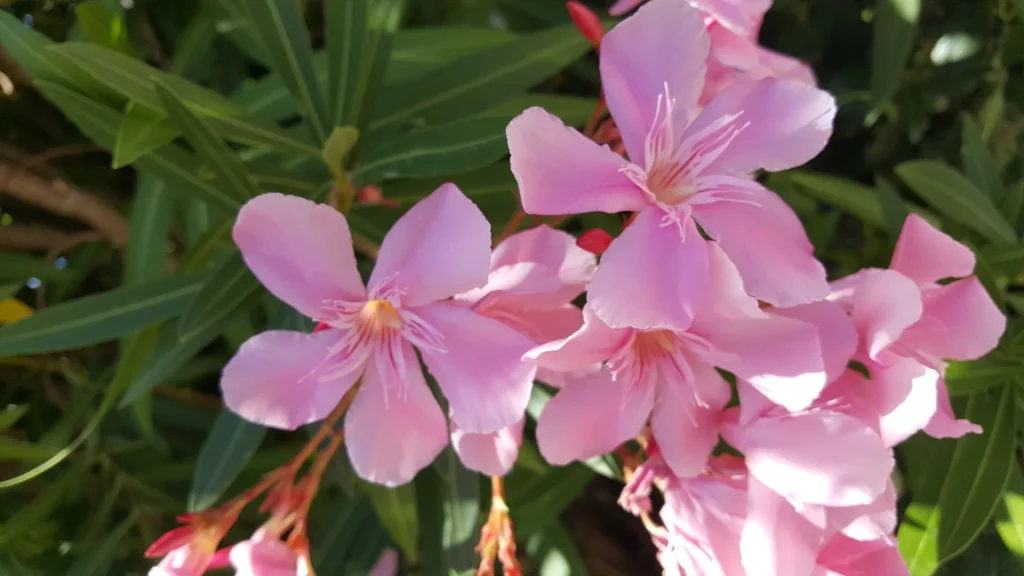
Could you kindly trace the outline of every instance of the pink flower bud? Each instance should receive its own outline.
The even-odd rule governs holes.
[[[609,246],[614,238],[608,233],[601,229],[594,228],[584,232],[576,239],[576,244],[579,248],[596,255],[601,255]]]
[[[604,29],[599,19],[594,12],[582,4],[574,0],[566,2],[568,11],[576,27],[587,40],[591,42],[595,49],[600,50],[600,44],[604,34]]]

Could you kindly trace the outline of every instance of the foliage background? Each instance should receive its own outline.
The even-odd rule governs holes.
[[[327,14],[318,0],[92,0],[0,1],[0,321],[29,317],[0,330],[0,479],[7,480],[0,502],[0,574],[145,574],[141,552],[184,511],[202,509],[239,490],[295,453],[307,434],[266,432],[220,410],[218,372],[244,338],[269,326],[303,327],[302,321],[265,293],[242,265],[226,233],[236,207],[261,189],[325,198],[341,158],[323,143],[335,125],[359,126],[363,134],[346,164],[358,184],[380,183],[387,198],[407,207],[445,180],[455,180],[501,231],[517,204],[502,131],[510,117],[537,103],[579,126],[589,117],[597,90],[596,58],[571,26],[561,0],[334,0]],[[915,576],[1024,574],[1024,485],[1018,451],[1023,375],[1024,174],[1019,149],[1024,118],[1024,0],[777,0],[761,31],[763,44],[806,60],[841,104],[832,143],[810,166],[764,178],[797,210],[832,278],[887,263],[903,218],[910,210],[926,216],[979,253],[978,274],[1011,319],[1003,345],[982,361],[951,365],[947,382],[959,412],[986,426],[985,434],[950,442],[916,437],[899,452],[900,547]],[[469,570],[489,488],[447,453],[409,485],[390,491],[357,482],[342,457],[331,467],[331,483],[314,508],[314,556],[321,574],[363,575],[386,545],[400,549],[407,571],[432,575]],[[656,574],[653,551],[640,524],[615,506],[617,466],[612,460],[551,469],[528,439],[506,486],[528,572],[544,574]],[[356,205],[349,220],[369,253],[403,208]],[[619,226],[615,217],[589,214],[565,224],[568,230]],[[251,514],[231,536],[243,538],[260,520]],[[536,415],[548,392],[539,388],[530,413]]]

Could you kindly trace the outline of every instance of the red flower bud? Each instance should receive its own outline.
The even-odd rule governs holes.
[[[154,558],[161,557],[176,549],[180,548],[190,543],[195,537],[197,532],[195,527],[191,525],[187,525],[173,529],[163,535],[154,542],[145,552],[145,557],[150,558]]]
[[[574,0],[567,1],[567,9],[576,27],[587,40],[599,51],[604,32],[604,28],[596,14],[584,5]]]
[[[608,233],[601,229],[594,228],[584,232],[576,239],[576,245],[586,251],[596,255],[601,255],[608,247],[614,238]]]

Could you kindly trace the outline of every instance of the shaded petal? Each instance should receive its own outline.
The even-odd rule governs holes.
[[[707,243],[700,235],[692,220],[687,217],[683,222],[685,239],[681,238],[675,225],[662,226],[663,212],[654,207],[639,213],[637,217],[609,247],[602,257],[600,265],[588,289],[588,304],[601,319],[611,327],[620,328],[687,330],[707,294],[708,256]]]
[[[708,285],[706,299],[697,314],[691,327],[691,331],[699,332],[706,327],[712,327],[727,319],[763,318],[767,316],[755,298],[748,296],[743,287],[743,282],[735,265],[729,258],[718,243],[710,242],[706,244],[708,249]]]
[[[385,374],[379,369],[382,363],[370,362],[361,386],[345,416],[346,446],[353,467],[359,476],[368,481],[389,486],[396,486],[411,481],[419,471],[431,463],[448,443],[448,432],[446,419],[427,385],[412,346],[404,341],[401,348],[407,368],[405,380],[399,381],[396,371],[386,369]]]
[[[789,308],[774,308],[769,313],[812,324],[817,330],[827,381],[834,381],[842,375],[856,350],[858,342],[857,332],[842,307],[833,302],[822,301]]]
[[[827,518],[829,537],[833,536],[840,532],[846,536],[861,541],[869,541],[887,537],[895,532],[897,525],[897,497],[894,485],[890,479],[883,494],[873,502],[865,506],[842,507],[827,507]]]
[[[704,170],[704,174],[732,174],[753,172],[762,168],[769,171],[779,171],[802,165],[817,155],[825,146],[832,132],[836,106],[834,98],[826,92],[799,81],[767,78],[756,81],[731,85],[715,95],[686,131],[683,138],[698,133],[723,117],[740,114],[734,125],[742,128],[724,151]]]
[[[937,389],[940,375],[934,370],[910,358],[901,358],[889,366],[871,365],[871,382],[874,386],[877,398],[880,421],[880,432],[883,442],[888,446],[895,446],[926,427],[937,411]]]
[[[899,273],[887,270],[876,270],[866,276],[853,292],[850,298],[850,318],[861,336],[862,344],[872,359],[877,359],[878,355],[901,337],[905,330],[917,322],[921,318],[923,307],[920,290],[913,281]]]
[[[972,275],[976,258],[971,250],[948,235],[936,229],[928,222],[916,214],[910,214],[905,221],[894,251],[890,269],[897,271],[917,282],[924,284],[933,283],[945,278],[958,278]]]
[[[761,72],[765,77],[769,77],[799,81],[807,85],[816,86],[817,80],[811,67],[800,60],[785,54],[757,46],[756,50],[758,62],[761,68]]]
[[[711,344],[712,350],[700,353],[704,359],[733,373],[739,379],[747,381],[766,397],[791,411],[804,410],[819,396],[827,381],[817,329],[811,324],[776,315],[760,319],[734,319],[703,327],[699,335]]]
[[[765,14],[771,6],[771,0],[688,0],[692,5],[708,14],[717,21],[737,34],[756,36],[763,18]]]
[[[891,452],[871,428],[853,417],[834,412],[814,411],[777,418],[762,418],[742,428],[726,423],[722,430],[725,439],[744,454],[750,474],[784,497],[793,501],[832,506],[850,506],[867,504],[875,500],[884,490],[894,463]]]
[[[643,2],[643,0],[617,0],[609,9],[609,13],[613,16],[620,16],[628,12]]]
[[[519,421],[523,415],[529,400],[536,367],[522,362],[522,356],[535,345],[528,337],[498,321],[451,303],[438,303],[414,310],[425,322],[442,334],[447,352],[420,349],[424,362],[437,381],[449,402],[451,418],[466,432],[477,433],[496,432]]]
[[[614,381],[606,369],[593,372],[566,376],[561,389],[547,404],[538,419],[536,433],[539,449],[544,458],[553,465],[564,465],[574,460],[584,461],[596,456],[612,452],[625,441],[635,438],[641,431],[654,405],[655,389],[651,382],[628,388]]]
[[[532,262],[541,264],[556,272],[559,279],[566,285],[579,286],[581,293],[596,267],[596,256],[578,247],[575,238],[566,232],[542,225],[512,235],[495,247],[491,257],[491,270],[523,262]]]
[[[982,427],[965,419],[957,419],[950,402],[949,395],[944,383],[940,382],[936,389],[936,412],[924,430],[929,435],[935,438],[958,438],[969,433],[979,434],[983,432]]]
[[[534,348],[524,355],[524,360],[545,368],[560,372],[565,372],[586,368],[594,364],[608,360],[631,342],[633,331],[629,329],[621,329],[611,328],[595,315],[589,305],[583,309],[584,324],[578,331],[563,340],[555,341]]]
[[[247,202],[240,211],[232,231],[232,236],[249,268],[265,287],[281,300],[308,317],[320,318],[324,300],[359,301],[365,299],[365,290],[356,267],[350,232],[345,217],[332,207],[295,196],[272,193],[258,196]]]
[[[583,315],[582,310],[570,304],[565,304],[556,308],[544,310],[523,310],[514,308],[492,307],[477,310],[477,312],[505,323],[526,335],[537,344],[551,342],[569,337],[581,328],[583,324]]]
[[[483,285],[487,282],[490,256],[490,226],[483,214],[454,184],[444,184],[405,213],[392,227],[383,240],[375,266],[368,283],[371,290],[392,286],[402,289],[401,304],[407,307],[425,305]]]
[[[231,562],[236,571],[236,576],[296,576],[299,564],[297,555],[283,542],[275,538],[255,540],[249,540],[238,543],[231,548],[230,557]]]
[[[823,265],[814,258],[813,248],[794,212],[774,193],[765,189],[756,183],[733,178],[714,178],[714,189],[720,192],[734,190],[744,202],[721,201],[694,206],[693,215],[700,225],[722,248],[738,269],[748,294],[777,306],[793,306],[820,300],[830,292]]]
[[[459,428],[454,419],[450,422],[452,444],[461,461],[467,468],[489,476],[503,476],[509,472],[514,464],[522,441],[522,435],[525,422],[525,417],[517,423],[493,433],[481,434],[468,433]]]
[[[330,353],[330,348],[341,339],[341,333],[334,329],[309,334],[290,331],[267,331],[249,338],[226,365],[221,376],[221,386],[225,406],[246,420],[269,427],[292,430],[327,417],[363,371],[360,367],[341,374],[335,371],[330,380],[321,380],[323,373],[319,369]]]
[[[995,348],[1006,327],[1006,318],[977,278],[972,276],[962,280],[930,289],[923,293],[924,303],[921,321],[907,329],[900,338],[900,343],[931,358],[962,360],[972,360],[980,358]]]
[[[691,381],[685,381],[680,378],[663,375],[658,387],[656,403],[651,421],[652,431],[665,461],[676,475],[684,478],[698,475],[702,472],[718,440],[718,418],[731,396],[729,385],[713,367],[694,358],[688,358],[688,363],[693,376]]]
[[[815,526],[798,513],[791,503],[752,476],[748,480],[748,510],[741,537],[740,548],[746,576],[781,576],[810,575],[814,568],[822,534],[821,528]]]
[[[896,540],[891,536],[882,539],[862,542],[840,535],[835,537],[821,550],[817,563],[826,569],[825,575],[850,576],[910,576],[910,572],[899,551]]]
[[[623,21],[605,35],[601,43],[600,70],[608,108],[622,136],[631,161],[639,165],[645,163],[645,140],[654,127],[660,103],[663,115],[666,103],[662,101],[666,94],[675,101],[678,129],[681,134],[686,122],[685,110],[695,107],[702,89],[710,43],[701,15],[684,0],[660,0],[645,4],[632,16]]]
[[[541,108],[534,107],[528,109],[510,122],[506,130],[511,159],[511,169],[518,183],[523,209],[529,214],[554,215],[600,212],[614,213],[641,209],[649,203],[644,193],[620,170],[629,163],[606,146],[598,145]]]
[[[397,576],[399,567],[399,557],[397,552],[392,548],[386,548],[381,554],[377,561],[366,576]]]

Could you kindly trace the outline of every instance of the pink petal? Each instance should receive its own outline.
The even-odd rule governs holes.
[[[871,378],[877,397],[880,420],[880,432],[883,442],[888,446],[895,446],[926,427],[937,411],[937,391],[939,375],[935,370],[929,368],[910,358],[900,358],[896,363],[887,366],[875,365],[870,366]]]
[[[1006,318],[976,277],[971,277],[924,291],[924,307],[921,321],[907,329],[899,340],[901,344],[933,358],[961,360],[972,360],[980,358],[996,347],[1006,327]]]
[[[769,316],[761,319],[733,319],[702,328],[698,335],[710,342],[712,350],[701,353],[705,360],[735,374],[737,378],[748,382],[769,399],[791,411],[804,410],[819,396],[827,381],[817,330],[814,325],[780,316]]]
[[[507,317],[503,320],[508,324],[518,329],[537,343],[546,343],[567,338],[583,327],[583,311],[570,304],[565,304],[556,308],[546,310],[526,311],[518,311],[516,321],[510,321]]]
[[[580,292],[591,277],[596,266],[596,259],[594,255],[579,248],[573,236],[563,231],[543,225],[512,235],[494,248],[491,258],[491,270],[523,262],[532,262],[544,265],[549,269],[556,271],[559,279],[566,285],[580,286]]]
[[[236,576],[296,576],[298,567],[298,559],[296,554],[282,541],[275,539],[265,539],[263,540],[247,540],[233,546],[230,553],[230,560],[236,571]]]
[[[717,189],[741,191],[742,195],[736,197],[748,202],[756,202],[756,206],[748,203],[724,201],[695,205],[694,217],[705,231],[716,240],[738,269],[748,294],[777,306],[794,306],[822,299],[829,293],[824,266],[813,257],[813,249],[796,215],[777,195],[756,184],[735,179],[730,182],[716,177]]]
[[[707,294],[708,255],[707,243],[700,235],[691,218],[684,221],[685,240],[681,239],[675,225],[662,226],[663,213],[659,209],[650,208],[639,213],[636,218],[611,245],[602,257],[600,265],[588,290],[588,304],[599,317],[611,327],[620,328],[687,330]]]
[[[561,120],[540,108],[535,107],[528,109],[508,124],[506,131],[511,158],[511,169],[518,183],[523,209],[530,214],[555,215],[600,212],[614,213],[642,209],[649,202],[642,192],[620,169],[628,163],[606,146],[599,146],[574,129],[565,126]]]
[[[706,298],[691,326],[691,331],[699,332],[705,328],[712,328],[726,319],[745,319],[766,317],[755,298],[748,296],[743,287],[743,282],[735,265],[724,252],[718,243],[708,242],[708,283]]]
[[[684,0],[659,0],[645,5],[606,34],[601,44],[600,71],[608,107],[622,136],[631,161],[641,166],[645,161],[645,142],[649,132],[654,128],[658,110],[664,116],[667,97],[675,100],[679,135],[685,126],[687,109],[695,107],[703,85],[705,65],[710,45],[702,17]]]
[[[791,503],[751,476],[748,480],[748,511],[740,543],[743,564],[747,576],[781,576],[808,575],[813,571],[823,531],[809,522],[796,511]]]
[[[551,342],[532,349],[524,356],[523,360],[554,371],[565,372],[586,368],[609,359],[630,343],[633,334],[633,330],[611,328],[593,313],[591,306],[587,305],[583,310],[584,324],[577,332],[563,340]]]
[[[971,275],[975,265],[975,257],[971,250],[948,235],[936,229],[928,222],[916,214],[910,214],[905,221],[894,252],[890,268],[903,274],[918,283],[927,284],[946,278],[958,278]]]
[[[811,324],[817,329],[827,380],[831,383],[842,375],[857,348],[858,338],[856,330],[841,306],[833,302],[822,301],[789,308],[773,308],[770,313]]]
[[[883,494],[870,504],[862,506],[844,507],[827,507],[827,525],[829,538],[839,533],[859,541],[867,541],[880,539],[891,535],[895,532],[897,525],[897,497],[894,485],[890,479]]]
[[[924,430],[930,436],[937,438],[958,438],[970,433],[979,434],[983,432],[982,427],[964,419],[957,419],[950,403],[949,394],[943,382],[936,387],[936,412]]]
[[[654,405],[654,385],[641,385],[628,389],[614,380],[606,369],[586,374],[566,377],[561,390],[548,402],[538,420],[536,434],[541,453],[547,461],[554,465],[564,465],[574,460],[584,461],[598,455],[609,453],[625,441],[635,438],[641,431]]]
[[[780,495],[793,501],[832,506],[850,506],[867,504],[875,500],[884,490],[894,463],[891,452],[872,429],[855,418],[836,412],[813,411],[780,418],[762,418],[741,429],[728,423],[722,429],[725,439],[744,454],[751,474]]]
[[[644,0],[617,0],[609,10],[609,13],[613,16],[620,16],[628,12],[641,4]]]
[[[225,406],[246,420],[269,427],[293,430],[303,425],[323,419],[331,412],[362,372],[361,367],[324,381],[319,366],[330,355],[330,348],[340,340],[341,336],[337,330],[327,330],[311,334],[288,331],[268,331],[256,335],[245,341],[224,369],[220,380]]]
[[[377,561],[366,576],[394,576],[398,575],[399,561],[398,553],[392,548],[386,548],[381,554]]]
[[[771,8],[772,0],[689,0],[692,5],[713,17],[718,22],[738,34],[756,36],[765,13]]]
[[[478,433],[496,432],[519,421],[523,415],[529,400],[536,367],[522,362],[522,357],[535,345],[528,337],[502,323],[451,303],[439,303],[414,310],[424,321],[442,334],[447,353],[424,349],[420,350],[424,362],[448,399],[451,417],[465,432]]]
[[[764,75],[768,77],[798,81],[811,86],[817,86],[817,80],[812,69],[806,64],[800,60],[787,55],[757,46],[757,58]]]
[[[692,477],[702,472],[718,440],[718,416],[731,397],[729,385],[713,367],[694,358],[690,358],[686,361],[693,373],[693,380],[689,382],[673,378],[660,381],[657,394],[657,399],[651,421],[652,432],[665,461],[676,475],[682,477]]]
[[[525,421],[525,417],[517,423],[493,433],[477,434],[465,432],[452,419],[451,423],[451,438],[453,447],[462,462],[467,468],[489,476],[503,476],[511,470],[518,455]]]
[[[883,539],[862,542],[840,535],[833,538],[821,551],[818,558],[818,564],[826,569],[826,576],[910,576],[910,572],[899,551],[896,540],[892,536]]]
[[[867,275],[854,291],[850,300],[851,311],[850,318],[860,334],[864,347],[872,359],[877,358],[879,354],[899,339],[905,330],[917,322],[921,317],[923,309],[920,290],[913,281],[899,273],[887,270],[873,270],[871,274]]]
[[[365,291],[357,269],[348,225],[344,216],[332,207],[295,196],[273,193],[261,195],[247,202],[239,212],[232,233],[247,265],[264,286],[277,297],[308,317],[319,318],[324,300],[360,301],[365,298]]]
[[[369,363],[359,391],[345,416],[346,446],[353,467],[359,476],[368,481],[389,486],[396,486],[411,481],[418,472],[432,462],[448,443],[447,421],[425,381],[413,348],[409,343],[403,343],[401,347],[407,369],[404,381],[399,379],[395,370],[380,371],[386,364],[375,362]]]
[[[704,174],[733,174],[754,172],[759,169],[778,171],[800,166],[817,155],[825,146],[832,132],[832,125],[836,110],[835,99],[828,93],[799,81],[767,78],[758,81],[732,85],[715,95],[705,108],[684,133],[683,138],[699,132],[725,116],[741,114],[735,122],[738,126],[745,126],[730,143],[725,151],[704,170]]]
[[[484,285],[487,278],[490,256],[490,226],[483,214],[454,184],[445,184],[416,204],[397,221],[384,238],[375,267],[368,283],[371,290],[391,286],[402,289],[401,303],[407,307],[424,305]]]

